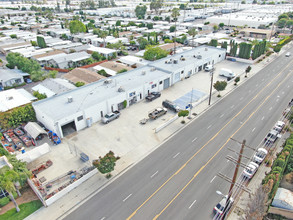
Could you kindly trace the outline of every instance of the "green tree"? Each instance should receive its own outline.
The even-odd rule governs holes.
[[[223,48],[227,50],[228,43],[226,42],[228,41],[224,41],[221,46],[221,48]]]
[[[210,43],[210,46],[217,47],[218,45],[218,41],[216,39],[212,39]]]
[[[38,45],[36,41],[31,41],[32,46],[38,46]]]
[[[288,21],[287,19],[286,26],[287,27],[291,29],[291,33],[292,33],[293,27],[293,20],[291,19],[289,19]]]
[[[47,46],[45,41],[43,37],[41,36],[37,36],[37,42],[38,46],[42,48],[46,48]]]
[[[114,168],[116,164],[116,162],[119,158],[120,157],[115,157],[113,152],[111,151],[108,152],[103,158],[101,157],[100,156],[98,160],[94,160],[93,162],[93,165],[103,174],[109,173],[114,170]]]
[[[11,34],[10,36],[13,40],[13,38],[17,38],[17,35],[15,34]]]
[[[219,26],[222,30],[224,26],[224,23],[219,23]]]
[[[98,34],[99,37],[103,39],[103,46],[106,47],[106,45],[105,40],[108,35],[108,33],[109,32],[100,30]]]
[[[235,78],[234,81],[234,85],[238,85],[236,84],[240,81],[240,77],[239,76]]]
[[[139,45],[139,49],[141,50],[145,49],[148,44],[149,46],[149,41],[142,37],[140,37],[140,39],[139,37],[137,41]]]
[[[8,192],[10,200],[12,201],[15,207],[17,212],[21,211],[13,196],[13,192],[14,194],[16,192],[16,188],[14,184],[15,179],[17,178],[17,174],[16,172],[12,170],[9,170],[4,173],[0,175],[0,187]]]
[[[227,82],[225,81],[216,81],[218,82],[214,83],[213,87],[219,92],[218,97],[221,97],[220,92],[221,91],[225,90],[226,86],[227,86]]]
[[[116,21],[116,26],[121,26],[121,21],[119,20]]]
[[[101,55],[97,52],[93,52],[92,55],[91,55],[94,60],[99,61],[101,60],[102,56],[103,55]]]
[[[218,25],[214,25],[213,28],[214,31],[218,31],[219,28]]]
[[[135,13],[138,18],[139,16],[143,18],[145,17],[146,12],[147,8],[146,5],[140,6],[142,5],[137,5],[135,9]]]
[[[158,14],[159,14],[159,10],[163,7],[163,0],[152,0],[150,4],[150,10],[155,10],[155,13]]]
[[[153,29],[153,23],[148,23],[147,26],[148,29]]]
[[[119,74],[125,72],[129,71],[128,70],[124,68],[120,70],[116,73]]]
[[[170,25],[169,31],[171,32],[175,32],[176,28],[175,24],[174,26],[173,24],[171,27]]]
[[[289,18],[289,17],[286,13],[282,13],[284,14],[279,15],[278,20],[284,19],[288,20]]]
[[[34,96],[39,100],[41,100],[47,98],[47,95],[43,93],[41,93],[38,91],[34,91],[33,93],[33,97]]]
[[[180,15],[180,9],[178,8],[173,8],[171,14],[171,16],[175,22],[175,33],[174,40],[172,41],[176,42],[176,38],[177,20]],[[174,54],[176,54],[176,43],[174,43]]]
[[[184,118],[189,115],[189,111],[187,110],[182,110],[178,112],[178,117],[183,117],[182,122],[182,123],[186,123],[185,122]]]
[[[48,76],[51,78],[56,78],[57,74],[58,76],[58,71],[54,70],[50,71],[49,70]]]
[[[245,71],[245,77],[247,77],[247,75],[251,70],[252,69],[251,66],[248,66]]]
[[[168,54],[168,52],[158,47],[154,47],[150,46],[149,48],[148,46],[145,52],[143,58],[144,56],[144,59],[153,61],[156,60],[166,57]]]
[[[195,28],[192,28],[188,30],[188,33],[191,37],[192,35],[192,47],[194,47],[194,38],[198,33]]]
[[[288,19],[284,18],[280,19],[277,23],[277,26],[280,28],[284,28],[286,25]]]
[[[83,82],[79,82],[81,81],[75,83],[76,88],[77,87],[80,87],[86,84]]]
[[[74,20],[69,23],[69,27],[71,34],[82,33],[86,32],[86,27],[81,21],[77,20]]]

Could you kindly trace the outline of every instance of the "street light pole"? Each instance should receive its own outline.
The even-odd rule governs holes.
[[[211,77],[210,91],[209,100],[208,105],[210,105],[212,92],[213,80],[213,76],[214,72],[213,68],[210,73],[212,74]]]
[[[190,109],[188,119],[191,119],[191,112],[193,107],[192,104],[193,99],[192,101],[193,97],[193,87],[192,89],[191,97],[190,104]]]

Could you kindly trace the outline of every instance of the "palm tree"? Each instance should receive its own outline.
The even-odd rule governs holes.
[[[15,192],[16,192],[16,188],[14,184],[14,180],[17,178],[17,174],[16,172],[12,170],[9,170],[4,173],[5,174],[0,175],[0,187],[6,190],[8,193],[11,200],[14,204],[16,208],[16,211],[19,212],[20,210],[20,209],[14,198],[12,193]]]
[[[192,28],[188,30],[188,33],[191,37],[192,35],[192,47],[194,47],[194,38],[198,33],[195,28]]]
[[[174,47],[174,54],[176,54],[176,34],[177,28],[176,23],[177,25],[177,19],[180,15],[180,9],[178,8],[173,8],[172,10],[171,17],[174,18],[175,24],[175,32]]]
[[[98,35],[99,37],[103,39],[104,48],[106,46],[105,41],[106,37],[108,36],[108,32],[107,31],[103,31],[101,30]]]

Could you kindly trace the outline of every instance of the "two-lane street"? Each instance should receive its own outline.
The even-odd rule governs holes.
[[[246,139],[246,144],[254,148],[259,146],[265,136],[279,118],[293,96],[293,74],[292,70],[293,60],[282,55],[259,72],[196,119],[166,141],[157,149],[71,213],[64,219],[101,219],[105,220],[112,219],[202,219],[213,219],[212,210],[221,197],[215,193],[217,189],[226,194],[230,184],[216,175],[220,172],[231,178],[235,167],[233,163],[227,160],[225,156],[230,155],[236,158],[236,154],[227,149],[231,148],[239,152],[240,144],[230,139],[232,137],[239,141]],[[253,156],[253,151],[245,148],[245,155],[249,157]],[[243,158],[243,163],[248,163],[248,159]]]

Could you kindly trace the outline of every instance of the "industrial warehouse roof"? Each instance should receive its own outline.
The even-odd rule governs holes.
[[[127,92],[132,92],[132,89],[134,89],[141,85],[144,82],[149,82],[167,75],[169,75],[163,71],[157,70],[152,71],[153,68],[148,66],[143,66],[143,67],[132,70],[107,79],[113,82],[106,84],[104,79],[97,82],[83,86],[71,91],[63,93],[62,94],[33,103],[33,106],[37,107],[43,113],[52,118],[57,120],[81,111],[116,96],[121,95],[125,96],[125,93],[118,92],[119,88]],[[73,102],[68,103],[68,97],[73,97]],[[56,110],[57,105],[59,110]],[[53,109],[52,106],[56,106]]]
[[[89,84],[67,92],[33,103],[32,105],[41,112],[54,120],[62,119],[65,117],[82,111],[109,99],[119,96],[126,97],[125,93],[133,92],[139,87],[146,83],[149,83],[155,80],[163,80],[170,76],[170,73],[179,68],[194,64],[198,60],[192,56],[201,54],[203,60],[207,57],[209,57],[216,52],[225,52],[225,50],[216,48],[215,47],[201,46],[185,52],[176,54],[171,58],[179,60],[183,54],[186,59],[187,60],[178,62],[178,64],[165,64],[166,61],[170,60],[170,57],[165,58],[151,63],[150,64],[112,77]],[[67,99],[72,96],[73,101],[69,103]],[[126,92],[119,92],[118,89],[124,91]],[[110,83],[105,83],[106,80]]]

